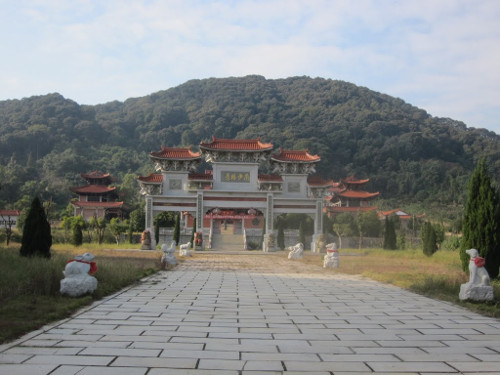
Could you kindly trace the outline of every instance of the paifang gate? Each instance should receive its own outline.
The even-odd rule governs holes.
[[[285,213],[300,213],[310,215],[314,220],[314,234],[312,239],[311,248],[314,252],[317,237],[323,232],[323,202],[325,193],[332,183],[314,175],[315,166],[320,160],[320,156],[309,154],[308,150],[288,150],[280,149],[273,153],[273,145],[257,139],[224,139],[213,137],[211,141],[200,143],[198,152],[189,148],[170,148],[162,146],[161,150],[149,153],[150,158],[155,164],[156,173],[137,178],[141,188],[141,194],[145,196],[146,229],[153,231],[153,217],[164,211],[177,211],[183,213],[185,227],[193,226],[196,221],[196,232],[203,236],[204,248],[211,248],[213,236],[232,225],[233,234],[241,233],[244,238],[248,231],[256,233],[265,231],[262,251],[271,251],[276,250],[269,238],[274,232],[273,221],[276,216]],[[272,172],[268,174],[259,174],[259,164],[270,162]],[[198,168],[204,159],[211,168],[199,173]]]

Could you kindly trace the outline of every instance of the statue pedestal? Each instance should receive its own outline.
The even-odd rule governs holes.
[[[492,286],[471,286],[467,283],[461,285],[459,296],[460,300],[486,301],[492,301],[494,298],[494,290]]]

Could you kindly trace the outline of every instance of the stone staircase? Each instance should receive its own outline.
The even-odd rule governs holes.
[[[239,251],[244,250],[243,235],[241,234],[233,234],[231,229],[222,229],[221,234],[217,234],[213,235],[212,240],[212,249],[222,251]]]

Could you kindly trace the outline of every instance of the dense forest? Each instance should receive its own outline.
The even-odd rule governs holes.
[[[437,118],[399,99],[342,81],[304,77],[270,80],[260,76],[237,78],[191,80],[177,87],[142,97],[93,106],[81,105],[58,94],[53,94],[0,102],[0,207],[25,208],[35,194],[53,202],[58,209],[63,209],[72,197],[68,187],[83,184],[79,173],[97,170],[111,173],[124,194],[125,201],[133,208],[140,203],[135,177],[153,170],[147,154],[164,146],[193,146],[210,139],[212,135],[222,138],[260,138],[285,149],[308,149],[322,157],[317,169],[323,177],[337,180],[352,174],[371,179],[369,190],[380,191],[382,198],[397,206],[413,202],[435,202],[460,206],[464,203],[467,181],[478,160],[484,157],[493,176],[500,176],[500,136],[488,130],[467,127],[464,123],[447,118]]]

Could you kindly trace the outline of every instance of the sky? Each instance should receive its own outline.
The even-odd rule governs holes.
[[[464,122],[468,127],[485,128],[500,134],[500,1],[496,0],[171,0],[0,0],[0,100],[17,99],[56,92],[80,104],[98,104],[146,95],[180,85],[191,79],[235,77],[256,74],[270,79],[306,76],[346,81],[399,98],[438,117],[447,117]]]

